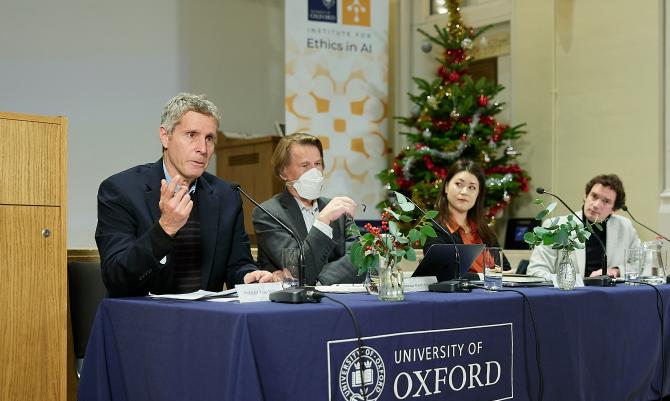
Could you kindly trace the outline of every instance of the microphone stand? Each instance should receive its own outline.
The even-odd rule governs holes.
[[[443,226],[433,218],[429,218],[430,221],[448,236],[454,246],[454,250],[457,264],[457,269],[458,278],[429,285],[429,290],[436,292],[471,292],[471,288],[469,286],[469,280],[461,277],[461,256],[455,239],[448,229]],[[426,212],[420,207],[409,197],[405,196],[425,217]]]
[[[270,294],[270,300],[278,302],[296,303],[313,302],[319,302],[320,298],[312,297],[315,291],[305,289],[305,277],[304,250],[302,242],[293,231],[279,219],[268,211],[241,188],[240,184],[234,183],[232,186],[241,193],[256,206],[276,222],[296,240],[299,248],[299,288],[290,288]]]
[[[655,234],[666,241],[670,242],[670,240],[665,236],[653,230],[647,226],[637,220],[630,212],[627,206],[625,205],[623,206],[622,207],[622,211],[623,210],[629,215],[632,220],[644,228]]]
[[[585,286],[599,286],[603,287],[616,285],[616,281],[607,275],[607,258],[605,245],[600,238],[595,232],[589,223],[587,223],[576,213],[557,195],[547,191],[543,188],[540,187],[535,190],[539,194],[546,194],[555,198],[573,214],[596,239],[603,251],[603,255],[602,260],[603,264],[602,269],[602,274],[599,276],[582,278]]]

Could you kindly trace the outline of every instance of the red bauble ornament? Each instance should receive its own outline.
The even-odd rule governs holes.
[[[434,120],[433,123],[435,126],[437,128],[442,131],[447,131],[451,128],[451,124],[449,121],[445,120]]]
[[[484,95],[480,95],[478,99],[478,102],[479,106],[484,107],[488,104],[488,97]]]
[[[466,134],[462,134],[461,138],[459,139],[464,142],[467,141],[467,136]]]
[[[446,80],[448,79],[448,75],[446,67],[444,65],[440,65],[437,72],[440,77],[444,80]]]
[[[448,79],[450,82],[455,83],[459,81],[460,79],[460,74],[454,71],[449,74]]]
[[[496,133],[491,137],[492,141],[497,142],[499,142],[501,138],[502,137],[498,134]]]
[[[433,162],[430,156],[428,155],[424,155],[423,160],[426,167],[429,171],[433,171],[435,167]]]
[[[491,126],[495,124],[496,122],[494,118],[490,116],[484,116],[480,118],[480,123]]]

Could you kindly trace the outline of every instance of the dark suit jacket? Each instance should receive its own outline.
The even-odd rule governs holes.
[[[98,222],[95,236],[101,260],[103,280],[111,296],[126,296],[145,295],[149,292],[158,294],[172,292],[173,269],[171,253],[174,239],[166,234],[158,223],[160,215],[159,205],[161,181],[164,177],[163,160],[159,159],[156,163],[137,166],[112,176],[101,183],[98,194]],[[212,291],[221,291],[225,281],[231,289],[235,283],[242,283],[245,274],[256,269],[251,256],[248,237],[244,229],[242,206],[239,194],[227,183],[208,173],[204,173],[198,180],[194,200],[197,204],[201,227],[202,265],[202,279],[201,288]]]
[[[283,191],[263,203],[263,207],[289,227],[303,242],[305,254],[305,280],[307,285],[314,285],[318,280],[321,284],[328,285],[336,283],[346,283],[361,282],[365,277],[357,275],[357,270],[350,261],[349,251],[353,242],[357,237],[346,237],[346,228],[355,222],[349,216],[344,215],[329,224],[333,229],[333,239],[329,237],[316,228],[307,231],[300,209],[293,196],[287,191]],[[283,248],[297,248],[296,240],[276,222],[256,207],[253,212],[252,218],[258,243],[258,262],[261,268],[271,271],[281,268],[281,253]],[[330,200],[326,198],[318,198],[317,202],[320,210],[324,208]]]

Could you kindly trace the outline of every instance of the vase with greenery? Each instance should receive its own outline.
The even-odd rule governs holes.
[[[556,262],[556,285],[563,290],[572,290],[575,286],[577,274],[574,253],[575,249],[584,249],[586,242],[592,233],[571,213],[563,220],[557,217],[550,218],[541,226],[536,227],[531,231],[525,233],[524,240],[532,249],[540,245],[549,246],[553,249],[557,250],[558,254]],[[535,199],[534,203],[542,206],[543,208],[534,219],[542,221],[556,208],[556,201],[545,207],[542,199]]]
[[[352,245],[350,256],[352,263],[358,270],[359,275],[366,274],[366,287],[369,293],[378,295],[379,299],[399,301],[404,299],[403,282],[403,275],[398,263],[404,258],[411,261],[416,261],[416,253],[414,247],[422,247],[428,237],[436,237],[436,233],[432,227],[431,220],[437,216],[437,212],[432,210],[426,212],[415,217],[415,205],[408,199],[398,192],[394,192],[395,201],[392,205],[383,207],[381,225],[376,227],[369,223],[364,226],[366,231],[363,235],[359,228],[353,224],[348,230],[349,235],[355,235],[359,239]]]

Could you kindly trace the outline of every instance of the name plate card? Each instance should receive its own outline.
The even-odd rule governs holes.
[[[437,278],[434,276],[426,276],[424,277],[409,277],[404,279],[403,287],[405,293],[414,292],[425,292],[429,291],[428,287],[430,284],[437,283]]]
[[[239,284],[235,286],[239,299],[240,303],[252,302],[269,301],[269,294],[283,289],[282,282],[271,282],[269,283]]]

